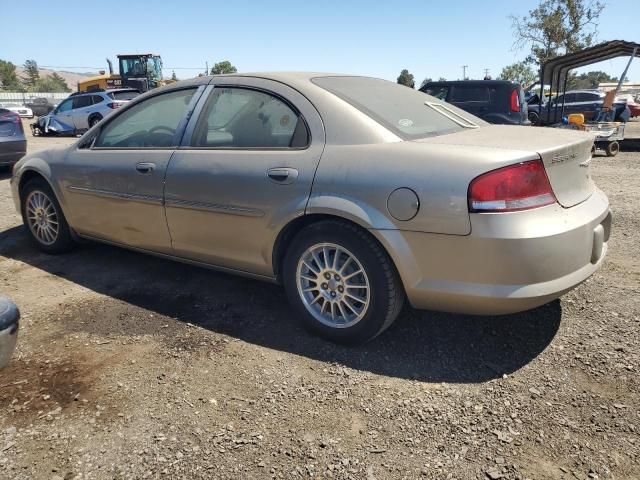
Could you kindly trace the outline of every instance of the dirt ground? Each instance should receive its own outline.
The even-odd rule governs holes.
[[[308,334],[297,324],[279,287],[171,262],[107,246],[88,244],[65,256],[45,256],[29,244],[10,197],[8,172],[0,174],[0,291],[14,299],[22,311],[20,341],[11,365],[0,372],[0,477],[8,479],[214,478],[469,479],[640,478],[640,382],[638,377],[640,310],[640,148],[608,158],[599,154],[592,163],[593,177],[611,200],[614,222],[608,259],[600,272],[560,300],[525,314],[486,318],[407,310],[388,332],[363,348],[335,346]],[[30,151],[73,140],[29,138]],[[631,126],[640,136],[640,121]]]

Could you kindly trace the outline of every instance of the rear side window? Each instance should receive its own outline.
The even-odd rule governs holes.
[[[15,135],[17,128],[17,122],[14,115],[8,111],[4,111],[0,110],[0,137],[7,137]]]
[[[455,85],[452,86],[449,101],[452,102],[490,102],[490,92],[488,86],[465,86]]]
[[[199,119],[192,138],[192,147],[225,148],[304,148],[308,142],[307,130],[303,119],[283,100],[266,92],[242,88],[216,87],[211,94]]]
[[[73,109],[83,108],[92,105],[92,96],[88,95],[83,95],[85,96],[78,96],[73,98]]]
[[[336,77],[315,77],[312,82],[346,101],[400,137],[406,139],[414,139],[451,133],[463,130],[466,126],[471,127],[486,125],[485,122],[462,110],[416,90],[384,80],[367,77],[357,77],[335,76]]]
[[[97,104],[102,103],[104,100],[104,98],[98,95],[94,95],[90,98],[92,98],[92,102],[94,105]]]
[[[93,147],[114,148],[159,148],[175,146],[174,137],[181,120],[185,115],[191,99],[196,88],[174,91],[151,97],[122,112],[105,126],[96,140]]]

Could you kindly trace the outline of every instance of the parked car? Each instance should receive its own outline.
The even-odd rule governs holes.
[[[21,119],[17,113],[6,109],[0,109],[0,167],[10,166],[14,164],[26,154],[26,139]]]
[[[146,92],[94,127],[69,147],[33,152],[16,165],[11,183],[13,197],[33,242],[45,253],[62,253],[72,248],[77,238],[91,239],[282,284],[299,320],[313,330],[334,341],[363,342],[377,335],[395,320],[406,298],[416,308],[476,314],[504,314],[529,309],[549,302],[578,285],[599,269],[606,254],[611,220],[607,196],[595,187],[589,173],[593,137],[581,132],[490,124],[448,103],[395,83],[364,77],[295,73],[199,77]]]
[[[527,105],[522,87],[518,84],[510,81],[492,80],[466,80],[464,81],[451,81],[429,82],[420,88],[421,91],[452,104],[490,123],[499,124],[530,125],[527,114]]]
[[[74,135],[87,130],[95,125],[114,110],[121,107],[140,93],[135,89],[114,89],[102,91],[93,91],[89,93],[79,93],[73,94],[63,101],[48,115],[39,118],[32,126],[35,135],[62,134]]]
[[[624,94],[616,97],[616,103],[625,103],[629,109],[631,118],[638,117],[640,116],[640,102],[636,100],[634,96],[630,94]]]
[[[55,105],[51,104],[47,98],[39,97],[33,98],[25,102],[25,106],[31,109],[35,116],[43,116],[49,114],[55,107]]]
[[[556,96],[551,99],[551,110],[549,113],[548,103],[544,103],[540,107],[538,95],[534,96],[529,102],[529,117],[532,123],[537,123],[539,118],[542,124],[547,124],[561,121],[560,113],[564,102],[564,116],[575,113],[583,113],[586,121],[594,120],[602,108],[604,100],[606,94],[602,92],[593,90],[573,90]],[[619,101],[615,101],[613,105],[615,112],[614,117],[615,121],[619,121],[626,122],[630,117],[630,111],[625,102]],[[557,105],[557,120],[555,113]]]
[[[33,118],[34,114],[33,114],[32,110],[18,103],[0,103],[0,108],[12,111],[16,113],[23,118]]]

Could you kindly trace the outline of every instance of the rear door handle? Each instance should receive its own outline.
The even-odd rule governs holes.
[[[280,184],[290,184],[294,182],[298,177],[298,170],[291,168],[279,167],[281,168],[273,168],[268,170],[267,173],[268,178],[274,182]]]
[[[156,166],[156,164],[151,162],[141,162],[136,164],[136,169],[139,173],[144,174],[148,174],[152,173]]]

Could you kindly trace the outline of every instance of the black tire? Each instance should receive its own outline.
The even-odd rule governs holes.
[[[89,120],[89,128],[91,128],[93,127],[102,120],[102,117],[99,115],[93,115]]]
[[[46,253],[53,254],[58,254],[70,251],[75,245],[70,228],[63,213],[59,203],[54,193],[48,183],[44,180],[39,178],[30,179],[20,192],[21,204],[21,211],[24,225],[32,242],[41,250]],[[34,228],[27,217],[27,200],[33,192],[38,192],[46,196],[51,202],[58,224],[58,229],[53,242],[49,243],[45,243],[38,238],[34,232]]]
[[[619,144],[616,140],[612,142],[608,143],[605,149],[606,154],[608,157],[612,157],[616,156],[619,152],[620,148]]]
[[[528,118],[530,122],[534,125],[538,124],[539,116],[536,112],[531,111],[529,112],[528,113]]]
[[[340,343],[357,344],[367,342],[381,333],[392,324],[400,312],[404,303],[405,295],[398,273],[390,257],[369,233],[354,225],[338,220],[326,220],[309,225],[299,232],[293,240],[283,262],[282,279],[289,302],[304,325],[313,332],[329,340]],[[311,247],[321,243],[333,243],[351,252],[361,264],[368,278],[370,287],[369,304],[362,318],[352,326],[341,328],[328,326],[318,320],[309,312],[299,293],[296,279],[298,264],[305,251]]]

